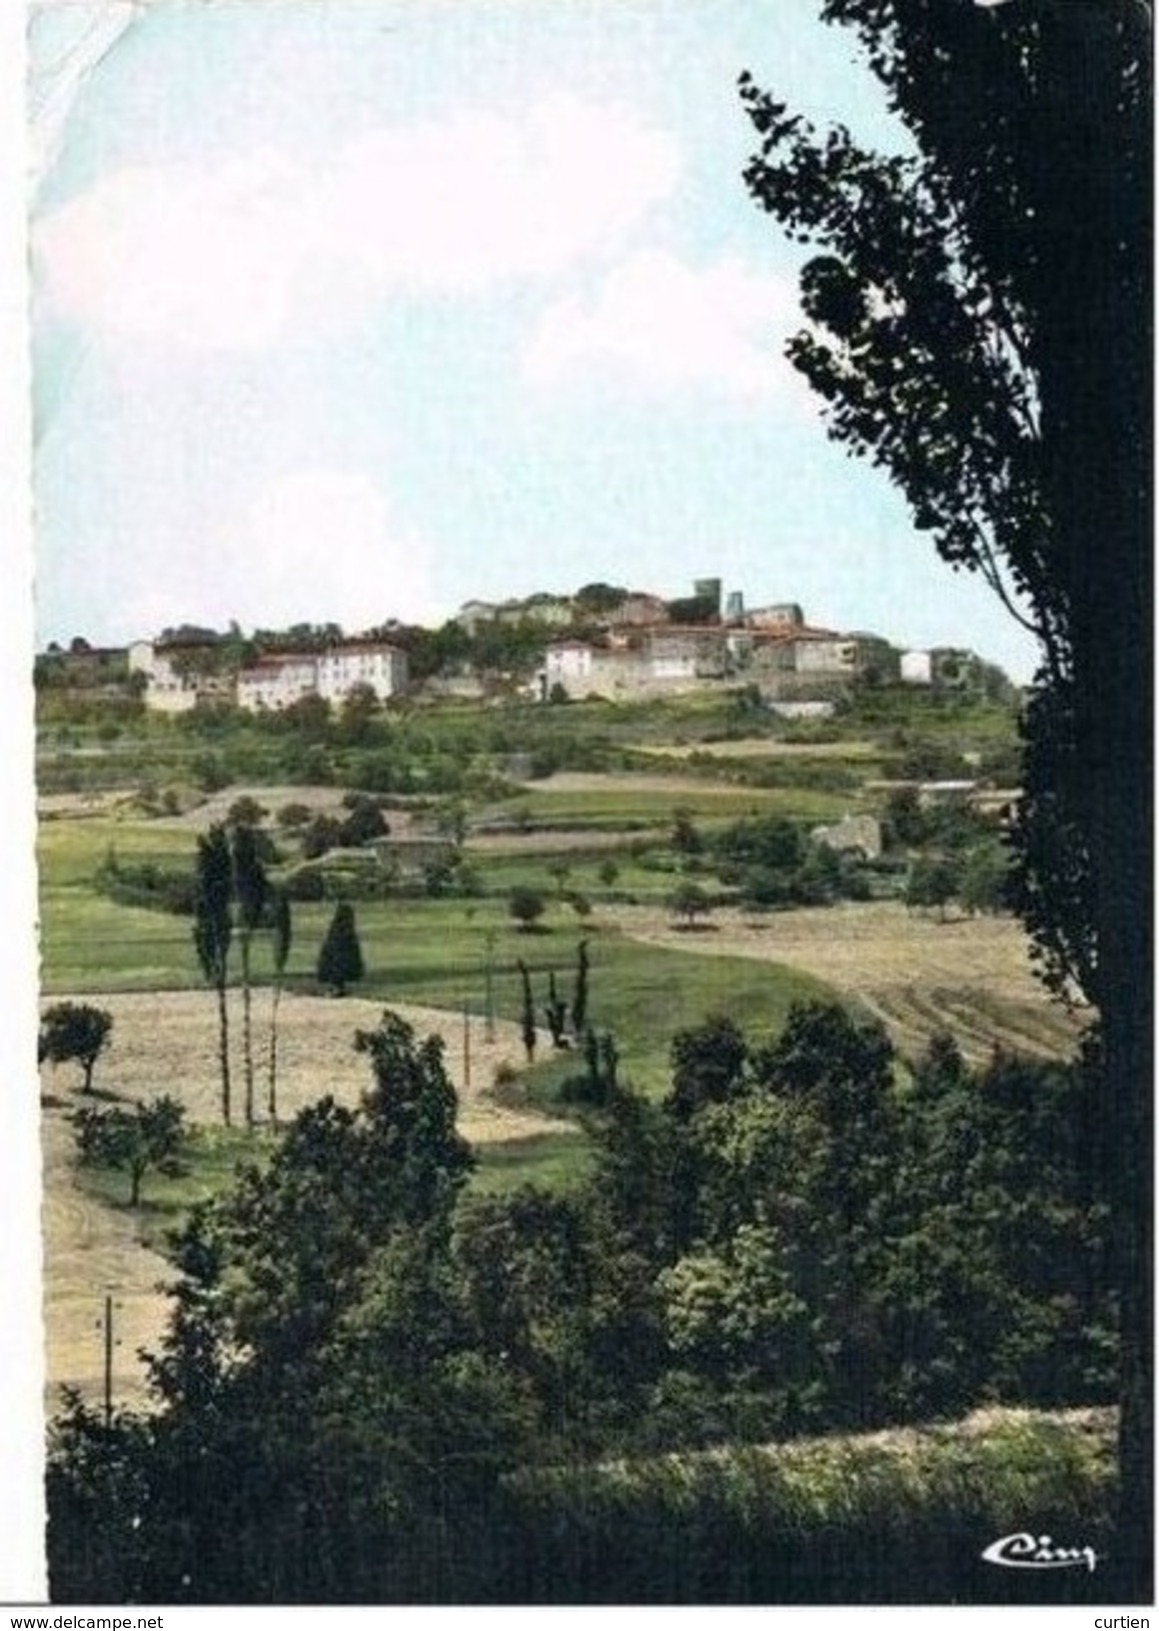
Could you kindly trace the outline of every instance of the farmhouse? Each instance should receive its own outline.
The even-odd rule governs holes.
[[[801,606],[795,603],[780,603],[768,607],[753,609],[744,614],[743,622],[750,628],[761,630],[774,630],[785,631],[804,627],[804,616]]]
[[[652,681],[694,681],[723,678],[729,670],[726,636],[719,627],[694,625],[690,626],[671,626],[649,630],[645,647]]]
[[[810,834],[811,840],[826,847],[836,853],[856,856],[866,860],[876,860],[882,855],[884,847],[881,822],[872,815],[854,815],[845,817],[836,824],[815,827]]]
[[[600,620],[611,628],[629,627],[642,628],[666,622],[668,616],[665,602],[659,597],[648,593],[632,592],[619,605],[600,614]]]
[[[498,609],[496,604],[478,600],[471,600],[462,604],[454,620],[465,629],[469,636],[473,636],[478,626],[495,620]]]
[[[843,634],[807,626],[787,624],[782,632],[766,630],[752,636],[744,662],[766,700],[830,700],[847,690],[852,683],[867,679],[871,674],[883,679],[894,677],[897,668],[895,653],[885,640],[870,634]]]
[[[141,638],[128,646],[129,675],[142,674],[145,680],[144,700],[147,707],[160,712],[178,713],[191,710],[203,699],[229,697],[233,680],[220,672],[216,642],[204,640],[162,640],[155,642]]]
[[[902,652],[900,659],[900,678],[907,684],[926,686],[943,691],[968,690],[980,683],[982,666],[975,653],[959,648],[934,648],[929,650],[914,650]]]
[[[525,599],[505,602],[496,610],[496,620],[503,624],[518,624],[526,622],[534,622],[556,627],[569,625],[573,619],[572,603],[570,598],[543,593],[537,593]]]
[[[330,702],[341,702],[359,687],[368,688],[380,702],[400,693],[407,685],[407,654],[391,643],[378,640],[352,640],[336,644],[318,653],[281,653],[260,657],[237,672],[236,697],[238,706],[249,711],[278,711],[314,694]]]
[[[317,694],[317,661],[312,655],[296,654],[278,654],[259,657],[238,672],[236,698],[239,707],[248,711],[277,711],[291,705],[307,695]]]
[[[447,865],[455,860],[458,850],[451,838],[433,834],[405,833],[383,837],[374,841],[372,848],[379,865],[396,883],[412,883],[424,881],[429,869]]]
[[[319,694],[328,700],[341,701],[357,686],[368,686],[380,701],[405,691],[408,679],[407,658],[402,649],[388,642],[375,640],[353,640],[331,647],[317,657],[317,686]]]
[[[545,649],[544,664],[539,675],[539,694],[547,700],[558,685],[571,699],[596,695],[614,697],[689,690],[723,678],[732,671],[724,631],[718,627],[661,625],[629,636],[621,631],[601,641],[567,639],[550,643]]]

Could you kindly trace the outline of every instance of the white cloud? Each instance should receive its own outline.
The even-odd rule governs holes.
[[[431,611],[430,552],[423,540],[399,525],[380,486],[364,473],[321,467],[287,473],[256,494],[241,515],[223,529],[207,563],[221,615],[234,615],[244,624],[287,624],[297,621],[337,621],[353,632],[392,617],[423,619]]]
[[[284,473],[253,493],[236,513],[202,534],[180,534],[171,528],[142,544],[117,602],[117,624],[123,638],[155,633],[165,626],[187,621],[222,628],[234,617],[246,628],[287,626],[297,622],[337,621],[352,633],[396,617],[416,621],[437,620],[432,584],[432,552],[425,541],[400,523],[379,483],[360,471],[321,466]]]
[[[174,341],[195,347],[240,349],[267,346],[307,321],[350,325],[391,291],[464,291],[507,279],[534,279],[556,274],[584,257],[615,252],[630,229],[674,190],[680,167],[675,140],[632,114],[563,96],[541,101],[520,117],[465,110],[444,121],[371,131],[345,145],[329,160],[307,165],[263,149],[214,168],[145,166],[117,171],[36,224],[39,309],[113,336]]]
[[[303,254],[303,224],[296,204],[297,180],[292,168],[271,152],[260,152],[208,175],[191,167],[124,169],[51,216],[33,233],[42,279],[36,294],[46,307],[98,330],[134,340],[162,336],[182,344],[215,348],[246,348],[266,344],[282,332],[291,310],[294,280]]]
[[[781,339],[800,319],[792,284],[783,278],[755,271],[733,257],[697,269],[662,251],[636,252],[609,273],[592,293],[555,300],[544,312],[525,352],[522,372],[527,383],[540,386],[611,376],[617,385],[629,383],[657,393],[688,385],[712,387],[732,396],[760,402],[783,396],[799,398],[804,389],[781,355]]]

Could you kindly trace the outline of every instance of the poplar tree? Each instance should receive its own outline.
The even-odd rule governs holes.
[[[277,1073],[278,1017],[286,967],[292,942],[292,913],[288,894],[282,888],[273,891],[271,917],[273,976],[268,1057],[268,1112],[271,1123],[276,1124],[278,1119],[277,1098]]]
[[[229,955],[232,937],[232,911],[233,873],[228,836],[223,825],[215,824],[198,839],[195,882],[193,939],[202,973],[217,995],[218,1029],[222,1120],[228,1127],[232,1120],[232,1095],[229,1050],[229,1025],[227,997]]]
[[[233,826],[230,842],[234,896],[236,900],[243,1006],[242,1027],[244,1082],[244,1113],[246,1126],[252,1128],[255,1117],[255,1081],[252,1028],[251,954],[253,935],[261,925],[269,895],[269,885],[264,866],[259,856],[255,829],[248,822]]]
[[[1016,836],[1019,906],[1047,978],[1059,992],[1078,988],[1099,1010],[1102,1068],[1090,1071],[1113,1160],[1100,1175],[1115,1222],[1115,1276],[1121,1305],[1121,1546],[1135,1568],[1140,1600],[1150,1600],[1153,1491],[1152,1352],[1152,698],[1152,133],[1150,8],[1136,0],[822,0],[821,18],[852,29],[914,144],[907,153],[883,154],[859,145],[845,128],[821,130],[743,75],[742,96],[762,143],[744,174],[750,192],[794,240],[816,247],[800,275],[807,326],[789,340],[786,353],[823,400],[831,436],[887,473],[950,566],[979,573],[1040,642],[1041,664],[1025,721],[1024,793]]]

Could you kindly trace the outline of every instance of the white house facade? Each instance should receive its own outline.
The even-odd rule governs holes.
[[[147,707],[159,712],[176,713],[192,710],[197,704],[200,692],[199,681],[193,673],[179,670],[170,655],[156,647],[152,641],[143,639],[132,642],[128,648],[128,665],[130,674],[141,673],[145,678],[144,700]]]
[[[237,677],[237,706],[250,711],[279,711],[311,695],[339,704],[358,687],[367,687],[380,702],[405,690],[408,676],[406,652],[386,642],[345,642],[318,653],[286,653],[265,655],[240,670]]]
[[[405,690],[407,685],[407,659],[404,650],[386,642],[350,642],[334,647],[319,655],[316,661],[318,694],[329,701],[341,701],[356,687],[367,686],[381,702]]]
[[[237,677],[237,705],[248,711],[279,711],[318,691],[316,661],[308,654],[286,654],[261,657],[240,670]]]

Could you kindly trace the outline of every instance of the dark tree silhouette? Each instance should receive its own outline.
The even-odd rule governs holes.
[[[278,1018],[286,967],[292,942],[292,915],[289,897],[283,889],[275,889],[272,896],[271,917],[272,949],[274,976],[272,991],[268,1056],[268,1094],[267,1107],[270,1122],[276,1124],[278,1118],[277,1097],[278,1033]]]
[[[222,1116],[225,1124],[230,1126],[232,1114],[232,1090],[229,1051],[229,1030],[227,996],[229,954],[232,937],[232,909],[233,875],[229,841],[224,825],[214,824],[198,841],[194,902],[195,918],[193,930],[194,943],[203,975],[216,992],[219,1024],[219,1058]]]
[[[319,953],[316,975],[322,984],[330,987],[334,994],[340,997],[344,995],[348,986],[362,979],[366,972],[356,927],[354,910],[349,902],[340,902],[337,906]]]
[[[533,1061],[537,1038],[535,1019],[535,1010],[529,971],[525,963],[521,959],[517,964],[521,979],[522,994],[521,1025],[522,1038],[529,1065]]]
[[[82,1091],[92,1093],[93,1073],[97,1060],[109,1041],[113,1026],[113,1018],[111,1014],[92,1005],[63,1002],[48,1007],[42,1018],[38,1042],[39,1060],[49,1060],[53,1064],[75,1060],[81,1065],[83,1074]]]
[[[589,992],[589,980],[590,960],[588,950],[588,943],[586,939],[578,943],[576,972],[572,1003],[572,1027],[577,1040],[586,1028]]]
[[[253,1127],[255,1114],[254,1069],[252,1027],[251,952],[253,935],[261,925],[269,896],[268,878],[260,857],[254,827],[247,822],[233,826],[230,839],[234,893],[237,905],[237,923],[241,970],[243,1011],[244,1112],[246,1127]]]
[[[558,1050],[567,1046],[565,1034],[568,1010],[566,1000],[560,996],[554,970],[549,972],[549,984],[548,999],[545,1005],[544,1012],[553,1046]]]
[[[1133,1571],[1128,1590],[1150,1601],[1152,1484],[1151,987],[1151,615],[1151,111],[1149,9],[1135,0],[1031,0],[984,6],[956,0],[823,0],[822,18],[854,29],[918,152],[888,157],[859,148],[844,129],[819,133],[744,76],[741,95],[764,142],[745,174],[752,195],[797,239],[821,247],[801,273],[803,304],[813,327],[789,341],[788,354],[826,402],[831,435],[887,471],[948,563],[979,572],[1039,639],[1043,661],[1025,723],[1027,750],[1018,853],[1020,909],[1056,988],[1075,981],[1100,1012],[1103,1067],[1098,1088],[1115,1170],[1104,1175],[1115,1219],[1122,1381],[1122,1546]]]
[[[544,913],[545,903],[542,894],[527,886],[520,885],[513,888],[510,893],[508,903],[509,914],[516,922],[521,931],[530,932]]]

